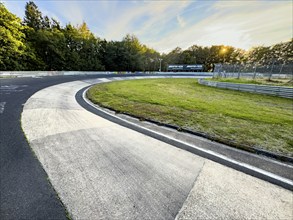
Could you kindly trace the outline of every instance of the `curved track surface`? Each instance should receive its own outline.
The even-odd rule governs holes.
[[[174,219],[177,214],[177,219],[237,218],[256,219],[271,218],[292,218],[292,192],[190,153],[106,120],[83,109],[75,99],[75,94],[82,88],[94,83],[108,80],[106,79],[78,81],[53,86],[42,90],[33,95],[25,105],[22,117],[23,128],[34,152],[46,171],[52,184],[71,215],[75,219]]]
[[[0,188],[1,192],[0,203],[0,219],[66,219],[66,211],[57,196],[55,189],[72,217],[76,219],[173,219],[179,211],[178,219],[208,218],[292,218],[292,192],[202,158],[105,120],[86,111],[77,104],[74,96],[78,90],[100,80],[85,80],[89,78],[106,77],[102,76],[79,76],[9,79],[1,80],[0,117],[1,121]],[[25,105],[22,119],[23,127],[34,153],[35,158],[21,130],[20,117],[22,106],[33,93],[35,93]],[[35,92],[48,86],[70,81],[76,82],[57,85]],[[52,183],[53,188],[47,179]]]
[[[78,81],[54,86],[40,91],[32,96],[25,105],[22,117],[23,129],[34,151],[47,172],[51,182],[74,219],[174,219],[188,195],[197,176],[203,165],[204,159],[141,134],[112,123],[85,110],[75,101],[75,93],[81,88],[90,84]]]
[[[22,78],[0,79],[0,219],[66,219],[66,213],[64,208],[53,189],[47,180],[47,176],[39,162],[33,155],[22,131],[20,122],[23,106],[29,97],[39,90],[52,85],[77,80],[101,77],[105,77],[104,74],[89,76],[56,76],[33,78]],[[107,77],[118,76],[116,75],[107,75]]]

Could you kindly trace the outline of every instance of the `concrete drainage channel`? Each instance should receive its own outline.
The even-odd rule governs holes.
[[[292,190],[292,181],[284,177],[257,168],[211,151],[191,144],[186,140],[177,139],[170,130],[156,127],[153,131],[153,125],[149,124],[141,126],[125,116],[111,114],[94,106],[83,99],[85,88],[97,83],[111,81],[106,79],[87,80],[61,84],[41,90],[32,96],[25,105],[22,117],[23,129],[37,157],[46,171],[51,182],[73,219],[165,219],[248,218],[279,218],[288,219],[292,218],[292,192],[286,189]],[[211,161],[213,160],[282,186],[283,188]],[[201,143],[208,141],[199,138],[196,143]],[[135,131],[121,127],[136,127]],[[119,122],[120,126],[104,118]],[[285,165],[284,170],[293,168],[289,165]],[[142,77],[131,77],[127,79],[137,79]],[[277,166],[282,164],[276,162],[271,162]],[[98,116],[91,113],[87,110],[95,112]],[[122,80],[118,77],[112,80]]]

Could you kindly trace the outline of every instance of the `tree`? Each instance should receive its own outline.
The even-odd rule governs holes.
[[[126,48],[123,42],[115,41],[110,41],[105,44],[103,41],[103,56],[102,60],[106,70],[113,71],[129,71],[129,60],[128,60]]]
[[[289,41],[276,44],[271,47],[270,48],[270,57],[275,60],[278,64],[293,63],[293,38]]]
[[[94,35],[89,29],[86,23],[82,22],[84,23],[77,27],[80,43],[81,44],[80,57],[82,60],[82,64],[81,69],[84,70],[92,71],[96,70],[103,70],[104,68],[101,64],[100,59],[101,57],[99,53],[100,45],[100,39],[95,37]]]
[[[59,23],[56,19],[52,18],[51,20],[52,20],[51,28],[55,28],[59,30],[61,30],[61,28],[60,21]]]
[[[190,55],[193,59],[192,60],[194,64],[204,64],[208,61],[207,60],[209,53],[209,49],[208,47],[204,47],[196,45],[194,45],[186,49],[189,51]]]
[[[30,38],[32,39],[38,55],[45,63],[45,69],[48,70],[64,70],[65,68],[65,38],[63,33],[57,29],[49,30],[41,29],[35,32],[34,38]]]
[[[63,31],[65,38],[65,42],[66,50],[65,48],[66,65],[66,69],[71,70],[72,68],[75,70],[91,71],[98,70],[104,70],[104,66],[101,63],[101,59],[100,48],[101,50],[100,40],[93,35],[90,31],[85,22],[82,25],[75,27],[70,24],[66,25],[65,29]]]
[[[143,71],[156,71],[158,70],[156,65],[157,64],[155,63],[160,61],[157,59],[161,58],[160,54],[158,52],[153,49],[149,48],[145,45],[143,45],[144,49],[143,50]],[[163,65],[161,66],[164,66],[164,62]]]
[[[25,35],[23,32],[24,28],[21,23],[21,19],[16,16],[8,11],[2,3],[0,3],[0,70],[23,70],[22,58],[26,55]]]
[[[30,0],[27,4],[26,2],[25,11],[24,24],[29,27],[33,28],[34,30],[38,30],[42,28],[44,23],[42,16],[42,14],[39,10],[35,3],[31,1]]]
[[[203,64],[206,70],[211,69],[212,64],[218,63],[235,64],[245,63],[250,64],[256,63],[266,65],[273,64],[282,68],[293,62],[293,39],[287,42],[283,42],[267,47],[263,46],[255,47],[248,51],[224,45],[214,45],[210,47],[203,47],[198,45],[194,45],[185,50],[177,47],[169,53],[160,55],[157,51],[142,44],[136,36],[128,34],[120,41],[110,41],[102,40],[94,35],[90,30],[84,21],[81,25],[73,26],[69,23],[63,28],[58,21],[43,15],[34,2],[30,1],[25,5],[25,16],[23,22],[16,16],[8,11],[1,2],[0,5],[0,70],[69,70],[92,71],[100,70],[121,71],[157,71],[162,57],[162,69],[166,69],[167,64]]]
[[[143,58],[144,49],[145,49],[141,43],[139,41],[137,37],[133,35],[128,34],[123,38],[122,42],[124,49],[125,60],[126,60],[128,65],[127,68],[128,71],[133,71],[140,70],[140,71],[144,69],[143,66],[144,61]]]
[[[48,16],[44,16],[46,17],[43,17],[41,21],[42,23],[41,24],[41,28],[44,29],[51,29],[52,28],[52,24],[50,18]]]
[[[180,57],[181,57],[183,51],[180,47],[176,47],[176,48],[171,51],[171,52],[164,56],[164,60],[169,64],[182,64],[182,61]]]

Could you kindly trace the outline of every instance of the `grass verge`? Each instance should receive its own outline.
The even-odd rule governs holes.
[[[91,101],[104,107],[112,108],[119,112],[131,114],[143,119],[149,119],[178,126],[182,128],[207,134],[225,143],[233,142],[237,145],[255,147],[289,156],[293,156],[293,140],[292,136],[293,122],[292,100],[283,98],[248,93],[215,88],[201,85],[194,79],[146,79],[142,80],[123,81],[99,84],[91,88],[88,92],[87,96]]]

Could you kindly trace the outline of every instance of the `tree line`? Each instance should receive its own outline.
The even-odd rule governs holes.
[[[155,50],[141,43],[136,36],[128,34],[120,41],[108,41],[95,36],[89,29],[85,22],[74,27],[71,23],[61,26],[59,21],[43,15],[34,2],[30,1],[25,5],[25,15],[23,20],[13,14],[5,7],[3,3],[0,3],[0,71],[11,70],[17,71],[20,70],[42,70],[107,71],[158,71],[160,67],[160,60],[162,60],[162,70],[166,70],[168,64],[203,64],[206,71],[210,70],[212,64],[219,63],[235,64],[246,63],[257,63],[261,64],[280,63],[292,63],[293,59],[293,39],[287,42],[283,42],[269,47],[261,46],[255,47],[247,51],[230,46],[222,45],[217,45],[206,47],[194,45],[185,50],[178,47],[166,54],[161,54]]]

